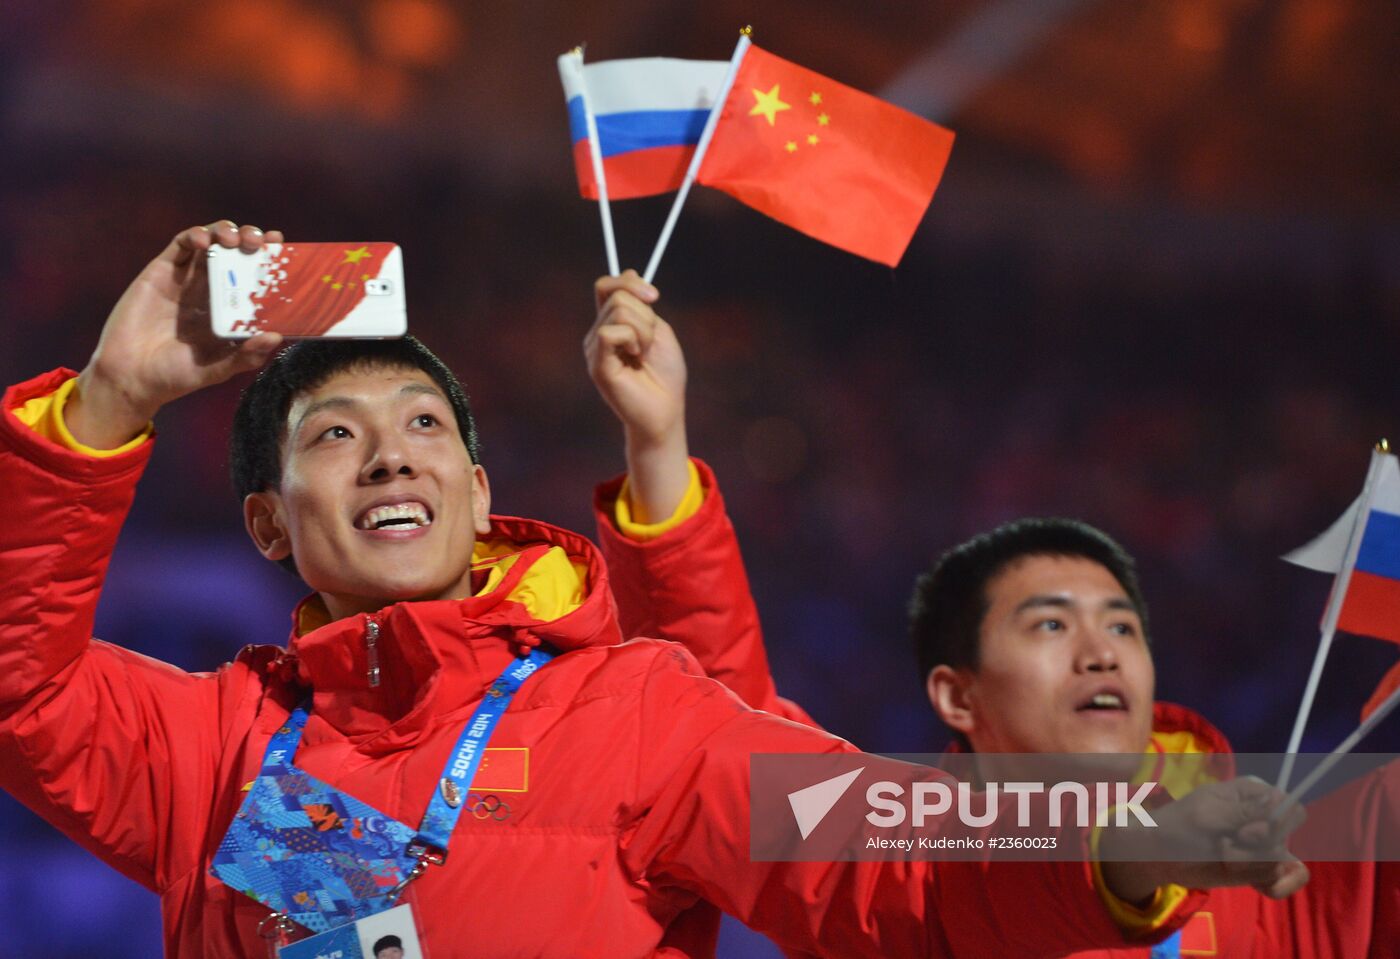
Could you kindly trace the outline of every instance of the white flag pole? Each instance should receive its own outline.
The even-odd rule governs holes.
[[[1386,454],[1379,446],[1373,452],[1343,563],[1336,576],[1320,629],[1320,641],[1290,737],[1277,786],[1280,791],[1287,791],[1296,757],[1335,632],[1341,609],[1360,546],[1374,491]]]
[[[584,112],[592,165],[598,194],[598,201],[610,276],[618,276],[620,272],[619,262],[612,221],[605,173],[603,165],[596,123],[588,92],[586,74],[583,68],[583,47],[577,47],[571,54],[577,58],[578,80]]]
[[[1285,805],[1295,803],[1345,755],[1350,751],[1400,704],[1400,688],[1396,688],[1344,742],[1337,747],[1313,770],[1308,774],[1288,796]]]
[[[742,31],[730,62],[729,68],[718,91],[685,177],[672,206],[645,272],[644,279],[649,284],[653,279],[691,186],[695,180],[745,53],[750,44],[751,28],[745,27]]]

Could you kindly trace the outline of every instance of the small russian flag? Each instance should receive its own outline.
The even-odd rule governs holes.
[[[1338,628],[1347,632],[1377,637],[1400,643],[1400,515],[1373,508],[1369,513],[1338,621]]]
[[[558,63],[567,103],[576,171],[582,197],[598,200],[598,189],[591,160],[586,111],[594,117],[609,199],[627,199],[670,192],[679,189],[729,65],[727,61],[701,61],[666,58],[646,58],[604,61],[585,65],[578,51],[559,56]]]
[[[1374,451],[1373,466],[1364,491],[1341,518],[1316,540],[1284,557],[1287,561],[1315,570],[1337,574],[1328,611],[1336,610],[1336,629],[1400,643],[1400,464],[1393,453]]]

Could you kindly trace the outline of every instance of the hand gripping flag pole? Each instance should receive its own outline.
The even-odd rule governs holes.
[[[644,280],[648,283],[652,282],[673,231],[681,209],[696,178],[745,54],[751,43],[751,28],[747,26],[741,30],[740,37],[730,61],[729,68],[719,89],[686,173],[645,271]]]
[[[1374,616],[1358,616],[1351,611],[1362,604],[1349,595],[1364,541],[1370,545],[1377,538],[1370,533],[1374,508],[1381,507],[1381,516],[1395,513],[1400,503],[1393,502],[1400,493],[1400,474],[1387,442],[1383,439],[1374,449],[1361,495],[1338,521],[1317,539],[1283,557],[1287,561],[1319,571],[1334,572],[1336,576],[1320,627],[1320,641],[1287,748],[1277,786],[1282,792],[1287,790],[1302,737],[1331,645],[1337,628],[1386,637],[1388,629],[1376,629],[1370,621]],[[1374,726],[1374,713],[1353,738],[1357,741]],[[1349,738],[1341,754],[1356,744]],[[1399,607],[1393,617],[1400,623]],[[1315,770],[1307,786],[1319,775]],[[1394,705],[1386,703],[1386,713]]]
[[[606,180],[596,121],[588,96],[586,75],[583,66],[583,47],[579,46],[558,58],[558,64],[561,75],[567,89],[571,77],[580,92],[587,133],[590,157],[596,185],[609,272],[610,276],[619,276],[620,270]]]

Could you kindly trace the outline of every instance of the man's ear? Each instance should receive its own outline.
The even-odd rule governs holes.
[[[473,465],[472,494],[472,508],[475,530],[477,534],[484,535],[490,532],[491,526],[489,517],[490,513],[490,490],[488,477],[483,467],[479,465]]]
[[[282,516],[280,497],[275,492],[255,492],[246,496],[243,502],[245,528],[259,551],[269,560],[279,561],[292,555],[291,541]]]
[[[931,704],[944,723],[954,731],[967,735],[975,729],[976,723],[970,703],[969,690],[973,677],[970,671],[941,664],[931,670],[926,680],[926,691]]]

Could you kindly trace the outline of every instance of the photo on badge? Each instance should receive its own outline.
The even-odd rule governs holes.
[[[278,959],[426,959],[419,940],[411,906],[402,905],[358,921],[283,947],[278,952]]]
[[[364,959],[426,959],[418,938],[412,908],[406,904],[366,918],[356,924]]]

